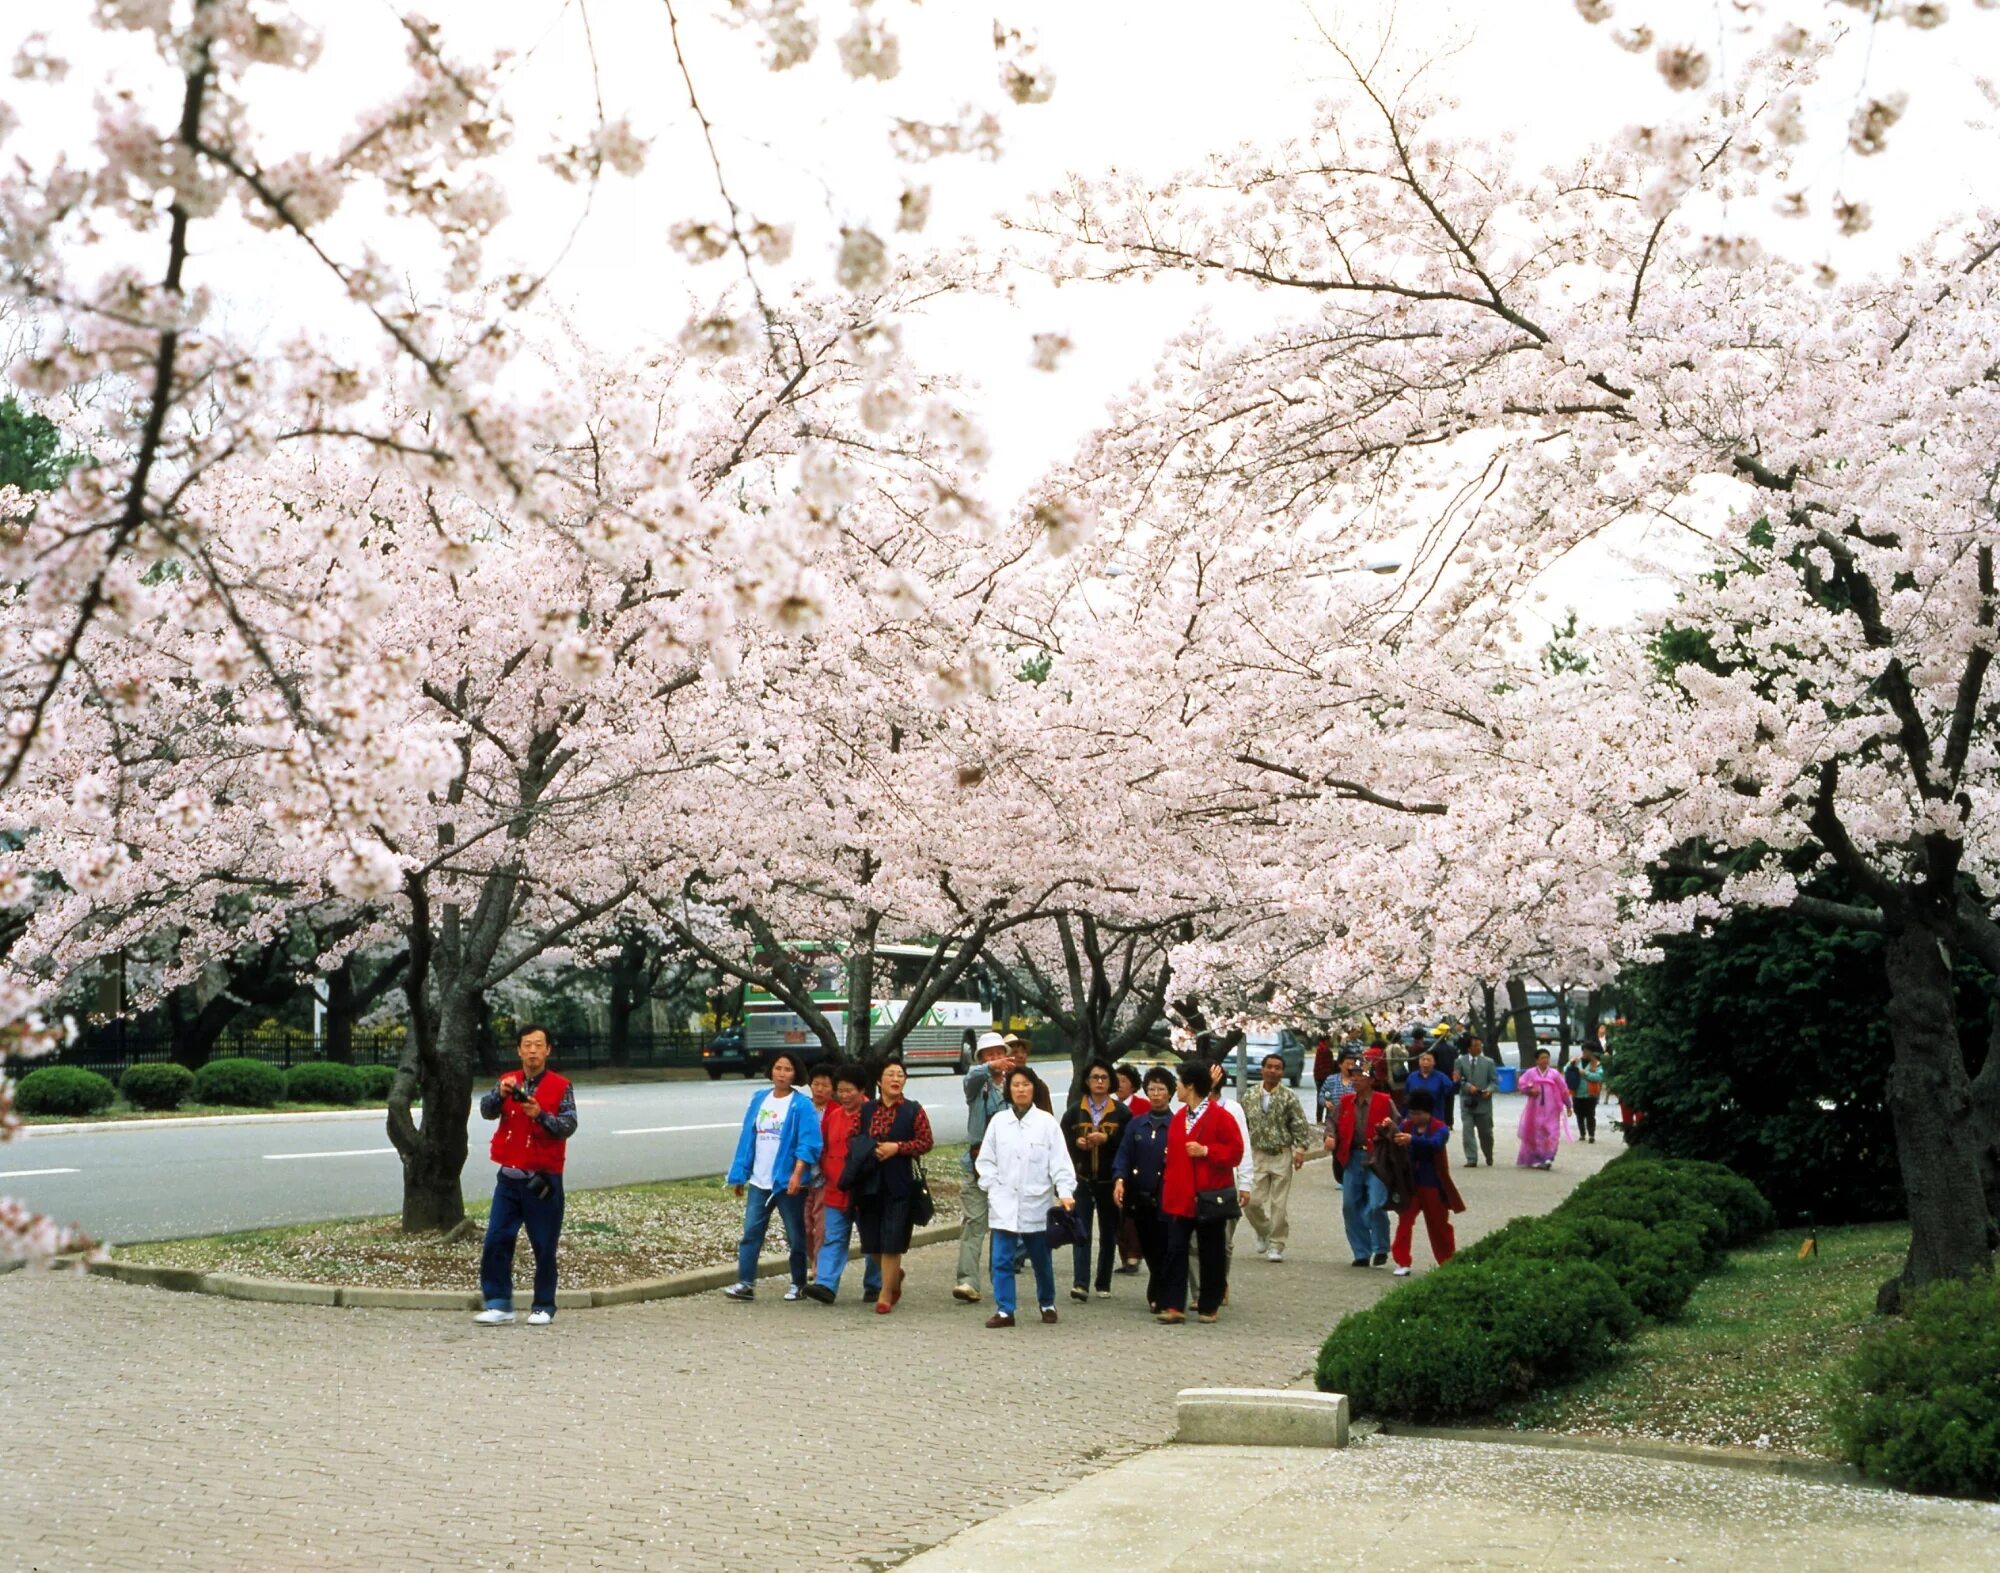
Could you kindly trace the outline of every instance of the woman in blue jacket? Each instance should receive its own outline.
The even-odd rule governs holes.
[[[1127,1122],[1113,1161],[1114,1199],[1135,1226],[1148,1276],[1146,1296],[1150,1311],[1158,1312],[1159,1292],[1164,1282],[1166,1227],[1159,1206],[1175,1080],[1173,1072],[1157,1065],[1146,1072],[1143,1089],[1150,1105],[1148,1113]]]
[[[739,1198],[747,1195],[743,1236],[739,1245],[738,1282],[723,1292],[728,1299],[753,1300],[758,1263],[774,1207],[783,1220],[789,1252],[790,1284],[783,1298],[791,1302],[801,1298],[806,1281],[807,1259],[805,1217],[806,1192],[822,1148],[821,1123],[809,1097],[794,1090],[802,1066],[788,1050],[774,1056],[769,1073],[772,1086],[754,1096],[747,1110],[727,1180]]]

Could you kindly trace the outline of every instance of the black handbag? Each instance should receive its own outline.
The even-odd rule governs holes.
[[[929,1187],[921,1159],[912,1160],[912,1183],[909,1195],[909,1218],[913,1227],[922,1227],[932,1223],[936,1213],[935,1202]]]
[[[1233,1220],[1242,1216],[1237,1193],[1233,1187],[1196,1191],[1196,1218],[1198,1222]]]
[[[1053,1250],[1066,1245],[1073,1246],[1085,1243],[1086,1236],[1083,1221],[1078,1211],[1064,1208],[1058,1205],[1049,1210],[1046,1222],[1046,1230],[1049,1247]]]

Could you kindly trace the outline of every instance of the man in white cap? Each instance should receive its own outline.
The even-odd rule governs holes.
[[[974,1166],[989,1121],[1004,1105],[1003,1079],[1010,1061],[1009,1043],[1001,1034],[989,1031],[979,1036],[974,1050],[978,1063],[968,1074],[963,1085],[967,1104],[967,1151],[961,1163],[969,1178],[961,1188],[962,1227],[954,1298],[967,1304],[980,1301],[981,1266],[988,1235],[988,1200],[974,1177]]]

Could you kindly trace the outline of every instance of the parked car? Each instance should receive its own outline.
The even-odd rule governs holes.
[[[702,1051],[703,1066],[710,1080],[719,1080],[727,1072],[750,1076],[752,1072],[743,1034],[740,1029],[733,1028],[720,1031]]]
[[[1277,1032],[1254,1032],[1247,1035],[1245,1047],[1249,1075],[1253,1080],[1261,1077],[1261,1062],[1268,1054],[1277,1053],[1284,1060],[1284,1078],[1292,1088],[1300,1087],[1304,1071],[1306,1055],[1303,1037],[1288,1028]],[[1233,1085],[1237,1066],[1237,1055],[1233,1049],[1221,1061],[1226,1085]]]

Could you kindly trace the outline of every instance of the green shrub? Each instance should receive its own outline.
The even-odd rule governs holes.
[[[395,1066],[369,1064],[354,1067],[360,1089],[359,1096],[360,1100],[373,1103],[386,1101],[396,1073]]]
[[[1345,1392],[1357,1411],[1426,1420],[1481,1414],[1546,1384],[1571,1378],[1601,1364],[1636,1325],[1637,1312],[1607,1272],[1591,1262],[1506,1255],[1428,1275],[1367,1310],[1342,1319],[1322,1346],[1315,1373],[1321,1390]]]
[[[1621,1158],[1580,1185],[1551,1215],[1516,1220],[1457,1254],[1450,1263],[1337,1325],[1322,1346],[1316,1374],[1321,1389],[1346,1392],[1360,1411],[1420,1420],[1487,1413],[1507,1400],[1572,1378],[1601,1363],[1644,1317],[1669,1318],[1683,1309],[1701,1275],[1725,1246],[1765,1231],[1773,1213],[1755,1187],[1717,1164]]]
[[[1615,1179],[1610,1170],[1578,1187],[1550,1216],[1566,1220],[1588,1217],[1622,1219],[1650,1228],[1681,1222],[1693,1226],[1700,1236],[1703,1267],[1712,1262],[1730,1242],[1730,1227],[1724,1215],[1694,1190],[1683,1186],[1664,1163],[1636,1164]]]
[[[1543,1259],[1592,1261],[1606,1270],[1640,1314],[1655,1321],[1671,1318],[1681,1312],[1698,1282],[1706,1259],[1702,1238],[1692,1226],[1671,1221],[1650,1227],[1623,1218],[1582,1215],[1520,1218],[1456,1255],[1451,1266],[1500,1258],[1530,1257]]]
[[[1770,1231],[1778,1222],[1775,1210],[1755,1185],[1741,1175],[1720,1164],[1702,1161],[1676,1161],[1668,1164],[1678,1182],[1722,1214],[1728,1226],[1728,1244],[1735,1245],[1746,1243]]]
[[[195,1098],[200,1103],[224,1106],[267,1107],[275,1105],[284,1094],[285,1078],[279,1068],[264,1061],[240,1058],[211,1060],[196,1073]]]
[[[50,1066],[31,1071],[15,1087],[15,1104],[23,1114],[82,1116],[100,1112],[112,1103],[117,1093],[113,1084],[102,1075],[79,1067]]]
[[[1740,1245],[1760,1236],[1776,1225],[1776,1213],[1754,1184],[1724,1166],[1703,1161],[1659,1159],[1634,1155],[1616,1160],[1573,1192],[1570,1202],[1585,1212],[1601,1209],[1605,1197],[1642,1193],[1655,1199],[1648,1212],[1678,1206],[1689,1209],[1692,1218],[1700,1208],[1712,1211],[1721,1219],[1720,1246]],[[1702,1216],[1704,1233],[1714,1238],[1713,1229]]]
[[[362,1085],[355,1068],[347,1064],[328,1061],[313,1061],[294,1066],[285,1076],[285,1097],[290,1102],[350,1105],[361,1099]]]
[[[1897,1322],[1867,1337],[1848,1360],[1836,1386],[1833,1426],[1847,1458],[1867,1474],[1903,1489],[1985,1497],[2000,1497],[2000,1279],[1988,1272],[1971,1281],[1937,1284],[1918,1295]]]
[[[191,1093],[196,1079],[194,1073],[183,1066],[173,1062],[133,1064],[124,1071],[119,1082],[119,1089],[126,1102],[136,1109],[160,1111],[177,1108]]]

